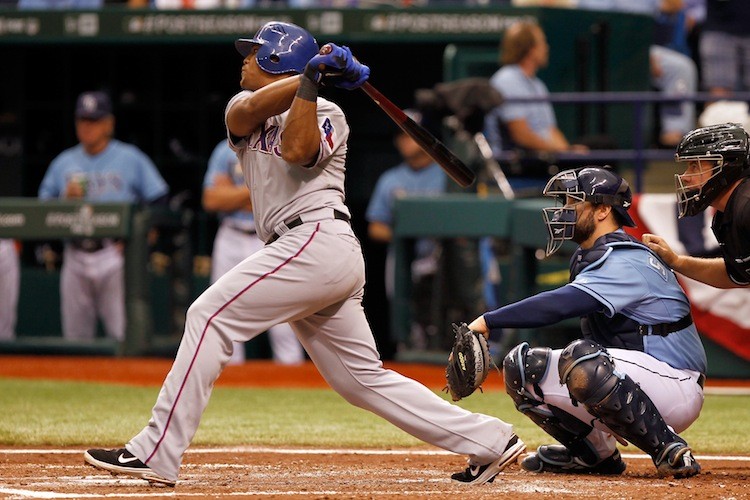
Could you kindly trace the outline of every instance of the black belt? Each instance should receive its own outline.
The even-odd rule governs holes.
[[[75,239],[70,241],[71,246],[75,249],[81,251],[89,253],[93,253],[104,249],[105,247],[104,240],[85,238],[87,239]]]
[[[668,323],[664,323],[653,325],[639,325],[637,330],[639,334],[644,336],[649,335],[656,335],[665,337],[671,333],[684,329],[690,326],[693,322],[692,316],[689,312],[688,314],[676,322]]]
[[[696,381],[699,386],[700,386],[703,390],[706,379],[706,377],[704,374],[700,374],[697,380]]]
[[[287,228],[290,230],[301,225],[303,221],[300,216],[298,216],[284,222]],[[334,209],[333,212],[333,218],[339,220],[349,222],[350,218],[344,213]],[[270,244],[276,241],[280,236],[278,233],[274,232],[270,238],[266,242],[266,244]]]
[[[227,224],[228,227],[234,231],[249,235],[255,235],[257,230],[253,229],[245,229],[229,224]]]

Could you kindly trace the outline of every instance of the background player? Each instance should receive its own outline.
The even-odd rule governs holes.
[[[254,222],[249,192],[244,182],[244,176],[236,154],[229,146],[228,142],[225,138],[217,144],[209,159],[208,167],[204,180],[202,201],[204,209],[210,212],[219,212],[221,223],[214,238],[210,279],[212,283],[244,259],[262,248],[264,243],[257,235]],[[286,322],[270,327],[268,332],[273,358],[277,363],[290,365],[302,363],[305,358],[304,351],[290,326]],[[230,364],[242,363],[245,359],[244,343],[235,343]]]
[[[20,280],[20,263],[15,241],[11,239],[0,239],[0,341],[5,341],[15,339],[15,329],[17,317],[17,307],[19,294]]]
[[[374,241],[389,244],[385,267],[385,284],[387,297],[392,302],[394,293],[394,255],[392,245],[395,201],[401,197],[409,195],[431,196],[445,193],[448,178],[440,166],[419,146],[415,140],[399,128],[394,137],[394,143],[401,156],[403,161],[397,165],[388,169],[379,177],[372,194],[365,214],[368,222],[368,236]],[[438,329],[434,322],[432,301],[436,299],[434,278],[439,266],[441,243],[433,238],[416,239],[412,253],[411,274],[412,287],[410,295],[412,304],[411,347],[423,349],[441,347],[436,345]],[[421,125],[421,114],[413,110],[406,110],[407,115]]]
[[[712,230],[720,244],[721,258],[700,258],[683,255],[678,256],[661,237],[645,233],[642,240],[665,261],[673,270],[690,278],[718,288],[730,288],[750,285],[750,184],[750,137],[740,124],[727,123],[696,129],[687,134],[678,145],[675,157],[678,163],[688,163],[685,172],[676,176],[679,217],[693,216],[702,212],[710,206],[716,210],[712,224]]]
[[[115,122],[109,97],[104,92],[84,92],[78,98],[75,111],[75,126],[79,144],[60,153],[51,163],[39,187],[39,199],[76,199],[95,202],[136,203],[166,203],[168,187],[151,160],[135,146],[113,139]],[[124,276],[124,259],[121,243],[110,239],[101,240],[85,238],[68,241],[65,246],[60,281],[61,309],[63,336],[68,339],[91,339],[95,337],[97,314],[101,319],[108,336],[119,341],[124,340],[126,326]]]
[[[196,300],[188,310],[184,335],[174,363],[157,400],[148,426],[119,450],[90,449],[84,456],[88,463],[111,472],[128,474],[174,486],[184,452],[191,442],[215,382],[231,355],[233,342],[249,340],[274,325],[288,320],[314,363],[328,383],[350,403],[376,413],[412,435],[431,444],[469,456],[470,466],[463,472],[452,475],[455,480],[472,484],[488,482],[525,449],[510,425],[489,416],[469,412],[447,402],[421,384],[383,367],[362,306],[365,278],[362,251],[349,223],[349,210],[344,202],[345,166],[349,128],[341,108],[318,95],[319,83],[350,89],[360,87],[369,77],[369,68],[357,62],[347,48],[330,45],[319,55],[316,40],[300,26],[270,21],[251,38],[238,40],[235,45],[244,58],[241,80],[242,90],[230,100],[225,111],[228,137],[239,158],[251,195],[257,232],[267,245],[221,277]]]
[[[627,211],[632,199],[629,185],[615,173],[597,166],[557,173],[545,187],[544,194],[558,199],[558,206],[543,210],[549,234],[547,254],[555,252],[568,239],[580,245],[571,260],[570,283],[482,315],[471,323],[468,328],[487,334],[503,327],[530,328],[552,324],[567,318],[581,317],[583,339],[575,340],[564,349],[532,348],[525,342],[513,348],[504,360],[503,372],[507,391],[518,409],[558,441],[561,445],[542,446],[523,460],[521,466],[528,471],[612,474],[621,474],[626,467],[617,450],[614,434],[636,445],[651,456],[660,476],[689,477],[701,471],[684,439],[675,433],[683,431],[698,418],[703,402],[706,356],[690,313],[690,305],[673,272],[644,245],[625,233],[621,226],[636,226]]]

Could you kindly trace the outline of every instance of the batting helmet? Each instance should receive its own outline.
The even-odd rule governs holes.
[[[267,23],[259,29],[251,39],[239,39],[235,41],[235,47],[243,57],[247,56],[255,45],[260,47],[255,57],[260,68],[271,74],[302,73],[308,61],[319,52],[319,47],[314,37],[304,29],[294,24],[274,21]]]
[[[750,174],[750,140],[746,131],[738,123],[726,123],[696,129],[685,135],[676,148],[675,162],[699,161],[703,160],[712,162],[710,169],[711,174],[708,180],[701,182],[699,178],[704,174],[701,164],[699,169],[675,175],[676,191],[680,218],[695,215],[702,211],[729,186],[737,180]]]
[[[547,244],[546,255],[550,255],[557,251],[565,241],[573,239],[577,217],[576,210],[574,204],[587,201],[594,204],[602,204],[611,206],[620,225],[633,227],[637,226],[627,212],[632,203],[632,195],[628,182],[614,172],[605,168],[594,166],[588,166],[578,170],[568,170],[560,172],[551,178],[544,189],[543,195],[556,198],[557,206],[543,209],[543,214],[549,237]]]

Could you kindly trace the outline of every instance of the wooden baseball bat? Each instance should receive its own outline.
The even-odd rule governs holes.
[[[398,107],[369,83],[365,82],[361,88],[404,132],[414,139],[427,154],[437,162],[448,175],[461,187],[467,187],[474,183],[476,176],[464,163],[441,142],[423,127],[410,118]]]

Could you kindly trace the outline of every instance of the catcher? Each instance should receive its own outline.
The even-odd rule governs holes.
[[[580,317],[583,338],[572,342],[563,349],[530,346],[524,342],[512,349],[502,362],[506,389],[518,409],[561,444],[542,446],[522,460],[521,467],[531,472],[584,473],[618,475],[627,468],[615,444],[630,442],[650,455],[660,476],[690,477],[701,470],[685,440],[677,434],[693,423],[701,412],[707,359],[690,313],[690,305],[674,274],[655,253],[623,231],[622,226],[636,226],[628,213],[632,195],[626,181],[613,172],[601,167],[587,167],[580,170],[566,170],[552,177],[543,193],[558,200],[557,207],[543,209],[549,235],[547,256],[558,250],[567,239],[579,244],[571,260],[569,284],[483,314],[465,329],[488,336],[504,327],[531,328],[552,324],[568,318]],[[461,373],[459,352],[453,351],[447,372],[449,388],[459,398],[470,394],[487,374],[478,372],[461,379],[454,374]],[[474,357],[474,343],[468,343],[467,351]]]

